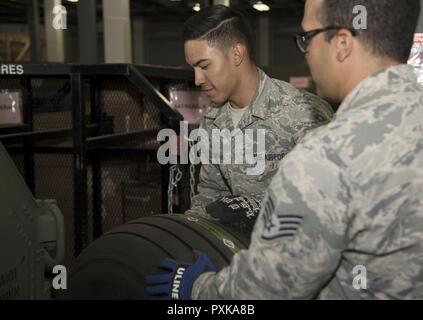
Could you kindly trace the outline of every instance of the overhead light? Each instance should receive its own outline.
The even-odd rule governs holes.
[[[78,2],[80,0],[66,0],[69,2]]]
[[[253,6],[253,8],[257,10],[262,12],[265,11],[269,11],[270,9],[270,7],[266,4],[261,1],[257,1]]]
[[[199,3],[195,3],[195,4],[192,9],[197,12],[198,12],[202,9],[201,8]]]

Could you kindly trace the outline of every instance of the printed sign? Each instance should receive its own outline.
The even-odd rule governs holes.
[[[22,124],[22,119],[21,104],[20,93],[15,91],[0,91],[0,124]]]
[[[309,77],[291,77],[289,81],[290,83],[291,84],[298,88],[303,89],[309,89],[311,85],[311,78]]]
[[[199,124],[203,116],[206,112],[210,104],[210,100],[200,91],[190,90],[174,90],[170,92],[170,100],[171,104],[184,118],[189,124]]]
[[[419,83],[423,85],[423,33],[419,33],[421,34],[415,34],[414,40],[414,44],[412,48],[410,57],[408,63],[409,65],[413,66],[418,78]]]

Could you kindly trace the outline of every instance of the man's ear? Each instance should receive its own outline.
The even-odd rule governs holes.
[[[350,31],[346,29],[340,29],[334,39],[336,47],[336,57],[338,61],[342,63],[343,62],[351,55],[354,47],[354,38]]]
[[[242,63],[244,60],[246,56],[246,46],[240,43],[237,43],[232,47],[231,52],[232,58],[234,63],[236,67],[239,67]]]

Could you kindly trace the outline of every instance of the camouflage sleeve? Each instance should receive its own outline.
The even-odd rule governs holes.
[[[193,197],[191,207],[185,214],[196,214],[209,219],[211,218],[209,214],[206,213],[206,209],[207,205],[225,196],[231,195],[231,192],[218,166],[211,163],[211,158],[210,160],[210,164],[203,164],[201,167],[198,186],[197,189],[197,194]],[[200,124],[200,128],[207,131],[207,125],[205,119],[203,119]]]
[[[345,166],[329,147],[322,147],[321,140],[331,143],[327,136],[316,139],[308,139],[307,145],[301,144],[284,159],[266,194],[261,212],[254,229],[250,248],[235,255],[230,265],[216,274],[208,273],[201,276],[195,283],[193,289],[193,299],[269,299],[314,299],[333,276],[340,262],[342,253],[346,246],[350,192],[350,188],[344,173]]]
[[[294,122],[294,134],[293,136],[295,145],[299,141],[309,132],[316,128],[329,123],[332,119],[333,115],[333,111],[331,106],[325,101],[317,96],[305,91],[302,92],[304,93],[294,98],[295,111],[295,115],[293,116]]]
[[[192,198],[192,203],[191,208],[185,214],[196,214],[202,216],[206,218],[210,218],[205,209],[208,204],[226,196],[232,195],[223,178],[219,169],[216,165],[210,164],[202,165],[200,173],[198,188],[198,194]]]

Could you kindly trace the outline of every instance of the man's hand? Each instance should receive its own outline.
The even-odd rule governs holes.
[[[191,300],[191,295],[192,287],[196,279],[202,274],[206,272],[217,272],[217,269],[209,259],[205,253],[194,251],[198,257],[197,261],[192,265],[180,263],[173,260],[167,259],[162,260],[159,267],[170,271],[171,272],[159,275],[152,275],[146,276],[146,291],[149,296],[153,298],[155,297],[164,299],[187,300]]]
[[[260,203],[254,199],[241,196],[226,196],[210,204],[206,208],[206,212],[210,214],[214,218],[224,225],[228,225],[233,227],[248,235],[252,232],[256,219],[260,212]]]

